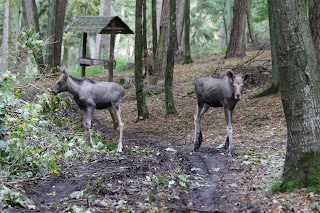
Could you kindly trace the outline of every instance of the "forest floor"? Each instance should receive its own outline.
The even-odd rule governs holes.
[[[280,95],[272,95],[260,98],[253,98],[254,95],[268,86],[270,82],[271,68],[263,69],[270,61],[270,52],[266,51],[257,56],[257,51],[248,52],[248,56],[242,59],[221,60],[221,55],[213,55],[202,58],[189,65],[176,65],[174,73],[174,97],[178,115],[165,116],[164,93],[154,93],[146,100],[151,115],[149,119],[136,122],[137,116],[134,88],[128,88],[122,106],[122,115],[125,126],[124,133],[124,153],[99,154],[96,160],[85,164],[76,162],[62,171],[58,177],[53,176],[43,180],[37,180],[28,184],[28,197],[36,202],[37,206],[35,212],[81,212],[78,208],[93,212],[258,212],[308,212],[312,208],[317,209],[320,197],[303,189],[289,193],[273,193],[271,188],[281,177],[285,155],[286,141],[286,127]],[[196,100],[193,90],[193,82],[197,77],[216,75],[224,68],[242,67],[241,73],[252,73],[252,79],[245,85],[242,98],[236,107],[233,118],[234,156],[229,158],[222,147],[225,141],[226,129],[224,114],[222,109],[210,109],[205,115],[202,122],[204,141],[198,153],[193,151],[194,126],[193,122]],[[95,111],[93,126],[108,139],[112,131],[112,121],[107,111]],[[77,106],[73,105],[75,119],[79,119]],[[92,78],[102,79],[107,77],[99,75]]]

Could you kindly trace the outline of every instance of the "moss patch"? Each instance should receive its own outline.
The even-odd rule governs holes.
[[[279,191],[284,192],[289,192],[295,189],[300,188],[306,188],[312,192],[320,193],[320,152],[310,152],[308,153],[304,153],[300,160],[298,161],[289,168],[285,170],[283,179],[282,183],[279,188]]]

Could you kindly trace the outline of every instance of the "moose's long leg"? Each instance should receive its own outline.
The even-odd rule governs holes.
[[[225,110],[225,115],[227,126],[227,136],[225,146],[227,149],[229,157],[230,156],[232,156],[232,148],[233,150],[232,137],[233,132],[232,123],[232,110],[226,109]]]
[[[94,147],[92,140],[91,125],[92,118],[94,109],[93,107],[87,107],[86,110],[85,116],[83,122],[83,126],[88,130],[89,136],[89,143],[92,148]]]
[[[113,121],[114,125],[112,134],[112,138],[114,138],[116,132],[118,127],[118,121],[112,107],[111,107],[107,109],[109,110],[107,111],[109,111]]]
[[[201,121],[202,116],[205,114],[210,107],[209,105],[204,103],[205,104],[200,105],[200,107],[198,103],[194,117],[195,133],[194,145],[194,149],[195,151],[199,149],[201,145],[202,141]]]
[[[120,103],[118,103],[113,105],[113,109],[117,119],[119,126],[120,135],[117,149],[118,152],[122,152],[122,145],[123,129],[123,124],[121,118],[121,114]]]

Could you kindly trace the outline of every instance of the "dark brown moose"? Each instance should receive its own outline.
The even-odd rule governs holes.
[[[68,74],[65,69],[61,69],[58,65],[57,68],[61,73],[61,74],[56,84],[53,89],[54,96],[58,94],[58,93],[66,91],[72,94],[81,111],[84,112],[83,122],[83,126],[88,130],[89,134],[89,141],[91,148],[93,145],[90,127],[94,109],[107,109],[110,113],[114,123],[114,127],[112,136],[113,138],[119,125],[120,136],[117,148],[118,153],[122,151],[123,124],[121,120],[121,109],[120,107],[121,101],[124,95],[124,89],[119,85],[115,83],[111,82],[97,82],[91,79],[85,77],[83,78],[78,78]]]
[[[211,106],[215,108],[220,107],[224,108],[227,127],[227,135],[225,144],[225,148],[227,148],[229,156],[232,156],[232,151],[233,147],[232,140],[232,134],[233,130],[232,125],[232,116],[234,108],[237,103],[241,98],[241,94],[243,85],[245,81],[249,76],[249,74],[244,75],[240,74],[235,75],[232,71],[227,71],[222,73],[218,79],[210,77],[201,77],[195,81],[195,86],[197,101],[197,106],[194,117],[195,132],[194,145],[194,150],[196,151],[199,149],[202,142],[201,121],[202,116],[203,116]]]

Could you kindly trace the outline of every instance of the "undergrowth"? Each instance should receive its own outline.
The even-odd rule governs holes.
[[[15,88],[16,76],[9,73],[0,75],[0,182],[0,208],[19,205],[24,207],[32,205],[32,202],[22,196],[23,190],[14,188],[11,183],[18,181],[42,177],[50,175],[59,175],[59,171],[67,165],[75,161],[82,162],[96,159],[97,152],[107,152],[115,150],[115,146],[111,146],[108,142],[102,141],[101,136],[97,131],[93,131],[93,139],[96,143],[99,150],[91,149],[88,143],[88,137],[85,131],[78,125],[70,125],[71,122],[68,117],[63,114],[66,109],[70,109],[70,100],[65,100],[47,93],[39,94],[34,95],[33,100],[23,101],[25,91]]]

